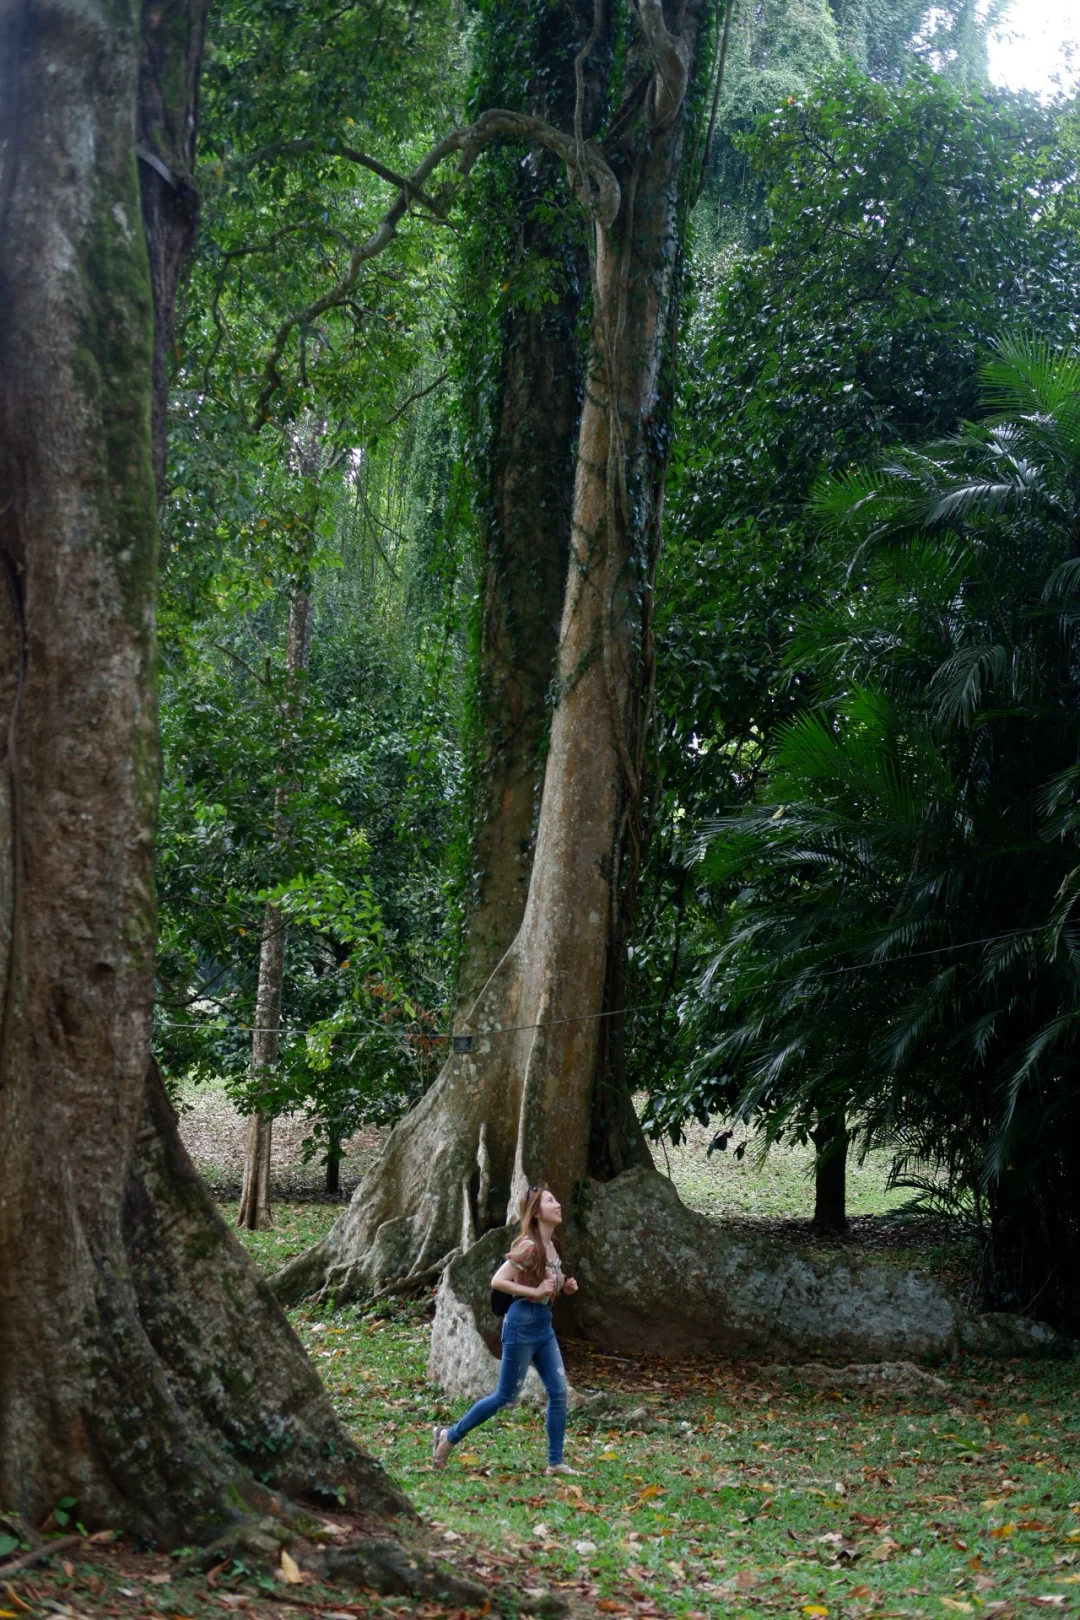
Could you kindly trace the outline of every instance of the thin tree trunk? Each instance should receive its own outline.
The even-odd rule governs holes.
[[[846,1165],[849,1139],[843,1112],[822,1116],[811,1136],[816,1149],[815,1174],[815,1211],[813,1221],[814,1228],[824,1233],[838,1234],[846,1231],[848,1226],[846,1207]]]
[[[328,1197],[336,1198],[340,1192],[340,1156],[332,1147],[327,1154],[325,1164],[325,1192]]]
[[[272,1078],[279,1059],[282,1002],[288,929],[284,913],[271,902],[267,902],[263,919],[252,1048],[252,1084],[256,1092]],[[291,596],[286,661],[285,722],[281,741],[283,780],[275,796],[274,846],[279,847],[288,841],[288,804],[295,785],[291,754],[297,718],[298,684],[307,664],[310,636],[310,597],[302,584],[295,587]],[[269,1189],[272,1145],[273,1111],[257,1107],[249,1117],[243,1181],[238,1216],[239,1225],[250,1230],[264,1230],[272,1224]],[[309,526],[314,530],[314,511]]]
[[[688,0],[679,9],[678,36],[668,33],[657,0],[641,0],[636,13],[646,33],[631,48],[626,80],[646,85],[638,118],[609,160],[620,179],[621,203],[612,228],[595,228],[594,318],[578,447],[568,582],[562,617],[556,697],[528,898],[519,931],[468,1013],[474,1049],[451,1057],[434,1087],[391,1135],[382,1156],[324,1242],[288,1267],[277,1284],[282,1297],[294,1297],[326,1281],[342,1294],[432,1277],[489,1225],[492,1200],[506,1207],[524,1184],[545,1178],[570,1208],[581,1195],[589,1172],[591,1126],[605,989],[620,886],[619,853],[641,780],[633,758],[641,619],[643,537],[653,530],[662,486],[661,373],[670,334],[687,84],[695,61],[704,5]]]
[[[408,1508],[381,1469],[353,1448],[295,1335],[215,1210],[179,1141],[175,1119],[149,1053],[155,934],[153,851],[159,766],[153,677],[156,529],[150,418],[154,325],[135,156],[139,13],[133,0],[103,8],[78,0],[33,0],[8,30],[20,47],[8,61],[0,216],[0,1152],[0,1502],[35,1523],[68,1494],[83,1525],[124,1527],[167,1544],[208,1539],[242,1516],[284,1515],[292,1498],[333,1497],[383,1514]]]

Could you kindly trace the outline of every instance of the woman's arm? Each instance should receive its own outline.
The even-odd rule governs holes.
[[[491,1288],[518,1297],[539,1301],[550,1297],[554,1289],[554,1282],[548,1277],[535,1287],[522,1283],[518,1278],[516,1269],[508,1259],[500,1267],[491,1280]]]

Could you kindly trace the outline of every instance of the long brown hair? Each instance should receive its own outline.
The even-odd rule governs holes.
[[[519,1240],[527,1238],[534,1244],[538,1263],[534,1272],[525,1274],[534,1286],[539,1284],[546,1274],[546,1251],[543,1237],[539,1225],[539,1212],[543,1193],[549,1190],[547,1182],[527,1186],[519,1201],[520,1235]],[[552,1234],[552,1243],[561,1257],[561,1249]]]

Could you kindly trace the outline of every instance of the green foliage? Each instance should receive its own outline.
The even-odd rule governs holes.
[[[939,1166],[988,1221],[990,1287],[999,1302],[1067,1316],[1080,1218],[1072,1167],[1080,1135],[1080,962],[1074,910],[1080,894],[1080,819],[1075,810],[1080,744],[1077,535],[1080,531],[1080,363],[1042,341],[1018,335],[1000,342],[981,374],[989,417],[928,448],[897,451],[870,468],[823,481],[813,503],[843,565],[834,590],[805,621],[788,659],[814,676],[815,706],[779,729],[769,759],[768,800],[706,832],[704,874],[734,897],[690,1020],[699,1054],[694,1107],[764,1117],[771,1133],[806,1129],[817,1115],[840,1106],[858,1119],[866,1141],[896,1144],[899,1164]]]
[[[698,249],[723,250],[735,244],[755,245],[768,237],[767,186],[747,150],[759,120],[788,105],[806,100],[821,73],[843,62],[866,79],[899,88],[918,65],[929,66],[958,86],[978,89],[986,85],[986,40],[1003,7],[1002,0],[982,9],[971,0],[951,0],[945,5],[927,5],[925,0],[768,0],[753,6],[736,6],[704,195],[695,220]]]
[[[324,484],[313,594],[312,654],[282,734],[288,694],[283,663],[287,605],[273,579],[242,576],[236,552],[217,612],[172,621],[163,670],[164,777],[159,865],[162,920],[159,956],[159,1050],[166,1072],[174,1078],[224,1076],[244,1106],[308,1108],[315,1141],[339,1142],[365,1120],[390,1118],[414,1099],[433,1072],[432,1036],[442,1016],[450,965],[444,943],[443,852],[450,834],[459,766],[453,738],[453,667],[422,623],[409,633],[409,615],[431,597],[430,557],[415,558],[412,542],[390,540],[368,519],[373,499],[385,509],[385,494],[363,464]],[[273,1076],[261,1076],[257,1097],[248,1082],[260,939],[267,900],[277,905],[288,927],[281,1058]],[[285,780],[287,837],[277,837],[278,796]],[[282,493],[271,480],[265,493],[277,522],[282,517]]]
[[[332,1150],[362,1121],[394,1117],[432,1078],[452,967],[447,931],[446,859],[461,774],[457,738],[463,608],[473,588],[461,531],[459,449],[437,401],[447,342],[448,235],[408,218],[390,252],[371,264],[350,298],[298,327],[277,365],[281,381],[265,424],[256,409],[267,353],[281,320],[319,297],[386,208],[394,189],[346,154],[359,147],[397,171],[457,119],[462,54],[455,16],[443,5],[293,5],[277,0],[233,0],[213,17],[200,135],[201,233],[178,321],[161,612],[164,773],[161,832],[158,1051],[170,1079],[224,1078],[242,1107],[306,1109],[315,1144]],[[268,903],[288,930],[280,1059],[253,1088],[249,1068],[260,945]],[[298,589],[313,599],[309,668],[295,681],[284,668],[289,602]]]
[[[629,1005],[666,1001],[666,1013],[638,1017],[633,1024],[637,1081],[655,1092],[654,1125],[678,1129],[678,1098],[691,1096],[679,1034],[679,1009],[723,914],[724,898],[686,869],[686,829],[755,795],[768,741],[807,701],[807,673],[788,657],[794,627],[831,584],[807,501],[817,479],[864,460],[886,444],[922,442],[950,430],[977,406],[978,357],[1003,323],[1020,320],[1056,336],[1070,336],[1080,303],[1076,274],[1073,134],[1069,120],[1009,97],[960,90],[940,77],[918,71],[901,88],[871,83],[845,67],[831,72],[804,98],[763,121],[746,151],[769,194],[770,238],[761,248],[698,280],[699,312],[689,338],[658,593],[659,784]]]

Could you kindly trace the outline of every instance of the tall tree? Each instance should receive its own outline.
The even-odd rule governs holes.
[[[523,1185],[546,1176],[569,1205],[594,1166],[606,1174],[647,1157],[633,1115],[610,1105],[601,1028],[620,924],[626,872],[639,846],[648,680],[648,623],[666,457],[666,365],[671,357],[681,217],[692,145],[688,106],[708,8],[697,0],[684,0],[668,21],[658,0],[646,0],[612,22],[626,31],[625,94],[589,155],[581,120],[605,12],[598,7],[592,32],[576,59],[575,136],[545,140],[570,157],[578,190],[587,192],[592,304],[570,538],[571,560],[561,624],[556,696],[529,892],[520,928],[464,1020],[474,1047],[450,1058],[436,1086],[394,1131],[381,1158],[325,1241],[286,1271],[279,1286],[288,1295],[329,1280],[342,1290],[426,1278],[491,1225]]]
[[[537,145],[523,161],[515,149],[495,154],[477,200],[468,266],[472,303],[495,303],[496,331],[478,342],[467,333],[465,365],[471,396],[481,403],[472,439],[486,445],[480,468],[481,617],[474,706],[478,756],[474,765],[470,878],[458,987],[459,1007],[469,1006],[516,935],[524,912],[533,857],[567,567],[574,481],[574,451],[581,410],[580,313],[588,287],[588,257],[562,182],[562,166],[555,153]],[[541,0],[526,7],[504,3],[488,9],[481,39],[485,56],[473,99],[517,109],[564,128],[572,126],[576,93],[574,58],[588,39],[593,11],[587,0],[553,8]],[[610,59],[610,41],[595,41],[581,131],[590,140],[603,114]],[[497,384],[490,405],[479,381],[496,348]],[[498,201],[505,212],[493,246],[489,203]]]
[[[149,1053],[155,923],[152,864],[158,765],[153,676],[156,531],[151,429],[154,315],[135,164],[140,15],[132,0],[103,7],[38,0],[5,16],[17,48],[6,55],[5,136],[0,207],[0,551],[4,582],[0,643],[5,754],[0,786],[0,902],[3,994],[0,1043],[0,1499],[33,1520],[71,1493],[83,1522],[125,1526],[166,1542],[210,1536],[246,1512],[281,1513],[287,1499],[333,1491],[383,1512],[406,1506],[379,1466],[354,1451],[300,1345],[213,1207],[185,1155]],[[194,127],[197,78],[180,67],[200,57],[199,16],[176,9],[173,67],[160,81],[190,97],[181,127]]]
[[[275,1069],[279,1056],[287,926],[285,914],[273,900],[267,900],[263,916],[251,1056],[252,1082],[257,1089],[266,1071]],[[272,1224],[269,1192],[273,1113],[258,1107],[250,1114],[238,1222],[249,1230],[261,1230]],[[311,600],[304,583],[296,582],[291,593],[286,662],[286,709],[283,717],[282,772],[288,776],[289,732],[299,681],[306,666],[310,634]],[[274,844],[287,842],[289,784],[286,780],[279,788],[275,805]]]
[[[294,576],[291,582],[284,691],[281,709],[279,775],[274,807],[273,844],[278,848],[289,843],[289,804],[297,786],[295,752],[304,675],[307,668],[311,629],[310,569],[317,521],[321,434],[316,424],[306,423],[297,435],[296,454],[306,493]],[[263,914],[251,1054],[252,1084],[257,1096],[263,1080],[276,1069],[279,1057],[287,929],[286,915],[274,899],[267,899]],[[270,1183],[273,1113],[264,1105],[255,1107],[249,1117],[242,1188],[238,1214],[239,1225],[251,1230],[263,1230],[271,1224]]]

